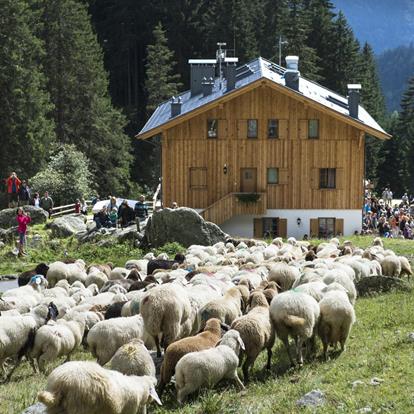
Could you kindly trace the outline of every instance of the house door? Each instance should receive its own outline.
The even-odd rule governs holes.
[[[253,193],[257,191],[257,169],[255,168],[242,168],[241,171],[241,186],[240,191],[242,192]]]

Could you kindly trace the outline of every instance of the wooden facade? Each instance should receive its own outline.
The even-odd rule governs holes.
[[[168,207],[174,200],[178,205],[207,210],[213,215],[211,207],[216,204],[218,209],[229,209],[223,214],[226,218],[234,212],[230,194],[242,192],[241,169],[255,169],[257,178],[257,193],[266,193],[266,209],[361,209],[363,200],[364,152],[364,132],[359,128],[291,94],[287,88],[274,87],[268,82],[263,82],[226,101],[220,102],[192,117],[169,127],[165,125],[162,135],[163,204]],[[334,189],[319,189],[319,171],[326,168],[336,168],[336,181]],[[308,139],[308,120],[319,120],[319,139]],[[218,119],[218,138],[207,138],[207,123],[209,119]],[[258,121],[258,138],[247,138],[247,122],[250,118]],[[278,138],[268,138],[268,123],[270,119],[278,120],[279,130]],[[267,184],[267,168],[276,168],[278,172],[278,184]],[[227,202],[217,203],[227,197]]]

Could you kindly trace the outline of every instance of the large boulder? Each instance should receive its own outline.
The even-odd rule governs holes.
[[[51,222],[49,227],[51,228],[53,237],[63,238],[72,236],[82,232],[86,232],[86,225],[84,222],[85,217],[81,214],[72,214],[56,218],[53,222]]]
[[[5,209],[0,211],[0,228],[8,229],[17,225],[16,214],[17,208],[12,208],[10,209]],[[46,222],[48,218],[48,213],[41,208],[32,206],[24,206],[24,211],[29,212],[32,220],[31,224],[41,224]]]
[[[141,247],[160,247],[171,242],[177,242],[186,247],[193,244],[204,245],[212,245],[218,242],[225,241],[228,236],[215,224],[204,220],[195,210],[188,208],[184,208],[172,209],[166,208],[153,214],[148,221],[145,231],[144,238],[141,243]]]

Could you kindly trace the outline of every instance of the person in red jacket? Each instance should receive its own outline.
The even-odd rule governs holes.
[[[25,244],[26,246],[26,241],[27,225],[31,222],[31,218],[29,213],[25,213],[22,207],[17,208],[17,220],[18,224],[19,244],[19,256],[22,256],[27,254],[24,250]]]
[[[12,172],[10,176],[6,179],[6,183],[8,196],[8,200],[9,208],[11,208],[17,205],[18,201],[18,195],[20,187],[21,181],[17,176],[15,172]]]

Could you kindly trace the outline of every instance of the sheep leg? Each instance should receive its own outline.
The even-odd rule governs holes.
[[[323,352],[324,360],[327,361],[328,361],[328,356],[327,352],[328,348],[328,342],[324,341],[323,342]]]
[[[303,339],[302,337],[298,337],[296,341],[295,340],[296,344],[297,358],[299,366],[302,366],[303,364],[303,353],[302,351]]]
[[[244,354],[242,351],[239,356],[239,362],[238,367],[241,367],[243,363],[244,355]]]
[[[271,368],[272,349],[273,348],[267,348],[267,360],[266,369],[270,370]]]
[[[250,356],[247,356],[245,362],[244,361],[242,372],[243,370],[243,376],[244,380],[246,383],[249,382],[249,370],[254,361]]]
[[[147,408],[145,404],[137,413],[138,414],[147,414]]]
[[[287,351],[288,355],[291,365],[291,366],[295,366],[295,364],[289,345],[289,341],[287,336],[282,338],[281,339]]]
[[[30,364],[34,372],[34,373],[38,374],[39,372],[38,367],[36,365],[34,358],[30,357],[28,357]]]
[[[235,379],[236,385],[240,390],[244,390],[245,388],[242,382],[238,376],[237,369],[236,369],[233,376],[234,381]]]
[[[20,364],[21,360],[19,359],[18,358],[14,365],[6,376],[5,381],[5,382],[9,382],[11,378],[12,375],[16,369]]]
[[[160,358],[161,356],[161,350],[160,343],[158,335],[157,335],[153,336],[153,338],[156,346],[157,352],[157,357]]]

